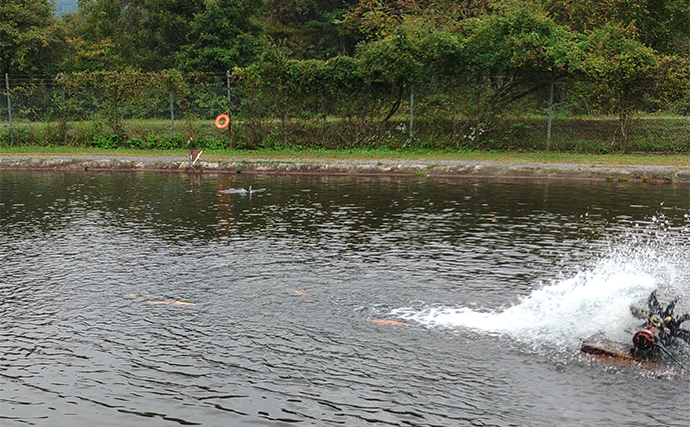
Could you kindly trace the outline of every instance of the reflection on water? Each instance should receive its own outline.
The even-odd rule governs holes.
[[[424,425],[593,425],[597,424],[682,425],[684,381],[623,372],[601,376],[607,370],[578,359],[579,336],[609,325],[622,338],[630,320],[625,312],[629,303],[656,286],[662,295],[687,294],[687,230],[690,189],[680,185],[537,181],[521,182],[364,178],[0,172],[0,424],[54,426],[95,425]],[[406,327],[370,322],[366,319],[406,320]],[[249,194],[229,190],[251,188],[266,190]],[[658,389],[652,396],[635,390]],[[191,304],[151,304],[177,301]]]

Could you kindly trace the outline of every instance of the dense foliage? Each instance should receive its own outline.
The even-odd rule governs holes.
[[[550,81],[569,83],[571,109],[588,113],[616,114],[620,120],[619,139],[626,144],[631,118],[641,111],[686,111],[690,78],[690,2],[674,0],[391,0],[203,0],[79,0],[79,11],[53,17],[51,0],[4,0],[0,5],[0,71],[4,73],[76,74],[90,72],[158,73],[167,70],[219,73],[232,70],[233,78],[272,96],[274,113],[279,117],[288,117],[287,92],[317,112],[324,99],[340,99],[346,105],[385,109],[384,121],[388,121],[415,84],[432,82],[449,86],[454,109],[471,123],[488,125],[510,105],[546,89]],[[380,94],[394,101],[388,105],[374,105]],[[354,111],[341,111],[347,118],[359,114]]]
[[[2,49],[1,72],[15,73],[61,71],[114,70],[129,67],[147,72],[170,68],[186,70],[222,72],[233,67],[252,65],[266,50],[278,50],[291,60],[325,60],[340,56],[363,57],[394,42],[404,33],[413,48],[422,48],[421,56],[410,58],[396,57],[395,61],[414,59],[430,69],[441,66],[447,72],[476,72],[508,75],[511,71],[530,72],[536,69],[543,71],[553,66],[560,70],[577,71],[578,62],[586,62],[596,45],[591,39],[616,38],[623,44],[635,43],[650,50],[651,55],[686,57],[690,52],[690,3],[673,0],[634,1],[630,0],[479,0],[461,1],[439,0],[295,0],[291,1],[263,0],[79,0],[79,12],[54,17],[52,0],[4,0],[0,6],[0,30]],[[391,71],[396,67],[392,62],[384,67]]]

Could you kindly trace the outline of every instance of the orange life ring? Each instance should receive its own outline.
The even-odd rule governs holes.
[[[230,119],[228,115],[226,114],[221,114],[216,118],[215,123],[216,127],[220,129],[224,129],[227,128],[230,123]],[[222,122],[224,119],[224,123],[221,124],[221,120]]]

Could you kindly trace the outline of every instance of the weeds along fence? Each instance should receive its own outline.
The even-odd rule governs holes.
[[[690,152],[690,119],[679,114],[636,114],[627,126],[627,137],[623,137],[619,116],[597,115],[583,102],[568,82],[536,81],[530,94],[506,103],[498,95],[503,89],[494,84],[446,82],[435,80],[402,87],[366,86],[356,93],[310,90],[292,85],[253,85],[233,79],[229,72],[222,75],[170,73],[166,75],[125,72],[50,76],[5,75],[0,106],[0,147],[27,145],[42,146],[75,146],[171,149],[186,147],[190,137],[196,147],[210,149],[304,148],[349,149],[365,148],[462,150],[466,149],[587,152],[639,151],[644,152]],[[231,117],[229,128],[217,129],[214,119],[223,112]]]

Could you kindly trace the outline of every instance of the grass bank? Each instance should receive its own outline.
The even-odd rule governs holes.
[[[201,158],[210,161],[228,160],[249,161],[284,161],[288,160],[299,161],[417,161],[431,164],[435,162],[450,161],[480,161],[500,164],[517,163],[553,163],[622,166],[631,165],[690,166],[690,154],[653,154],[643,153],[621,154],[596,154],[541,152],[480,151],[463,150],[455,151],[364,149],[342,150],[308,149],[281,149],[233,150],[229,149],[213,150],[205,149]],[[63,146],[53,147],[21,146],[0,148],[0,156],[26,157],[53,156],[136,157],[172,157],[183,159],[188,158],[188,149],[159,150],[148,150],[120,148],[116,149],[103,149],[88,147],[67,147]]]
[[[272,151],[372,151],[387,150],[404,153],[413,152],[467,153],[500,151],[537,153],[543,151],[562,153],[606,154],[627,153],[657,153],[680,154],[690,153],[690,118],[670,116],[648,116],[637,118],[630,130],[629,140],[623,142],[620,137],[619,120],[613,117],[565,117],[555,116],[547,139],[547,117],[513,118],[497,118],[493,124],[471,124],[466,120],[441,118],[429,119],[420,118],[415,121],[413,134],[404,117],[395,117],[386,122],[366,118],[349,118],[265,120],[236,120],[225,130],[216,129],[212,120],[179,120],[172,129],[170,120],[124,120],[115,125],[108,125],[102,121],[33,122],[16,121],[11,135],[7,123],[0,122],[0,149],[11,147],[59,147],[112,149],[177,150],[186,148],[190,138],[199,149],[220,151],[234,149],[263,152]]]

